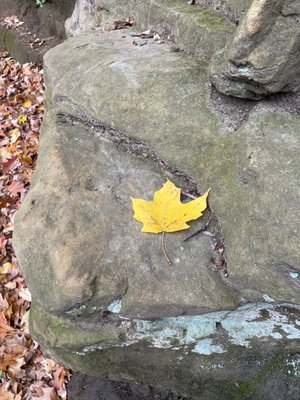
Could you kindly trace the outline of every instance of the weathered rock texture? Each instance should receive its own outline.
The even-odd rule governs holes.
[[[215,15],[212,11],[195,6],[188,6],[184,0],[146,0],[142,1],[130,0],[125,0],[121,1],[117,0],[96,0],[95,7],[90,6],[90,1],[82,0],[78,0],[77,5],[71,18],[66,21],[66,31],[68,36],[74,36],[91,29],[92,26],[95,30],[104,22],[119,19],[124,19],[128,16],[133,16],[135,23],[135,29],[144,30],[150,29],[161,34],[164,38],[168,37],[175,41],[179,48],[204,60],[209,60],[214,53],[225,45],[235,28],[235,24],[231,23],[223,16]]]
[[[274,305],[266,304],[246,305],[232,312],[228,311],[195,316],[182,316],[175,318],[164,318],[156,321],[134,320],[100,320],[96,315],[87,317],[56,316],[48,313],[37,304],[34,304],[31,317],[31,327],[40,343],[44,343],[51,356],[83,372],[116,380],[152,384],[161,389],[170,389],[179,394],[202,400],[263,399],[298,400],[299,394],[300,355],[299,350],[300,328],[299,324],[300,308],[289,304]]]
[[[97,32],[72,37],[46,54],[44,67],[46,83],[46,113],[42,131],[39,160],[30,191],[15,219],[14,245],[34,299],[31,314],[31,331],[49,354],[74,369],[112,379],[147,384],[204,400],[243,398],[274,399],[273,385],[286,398],[297,400],[299,389],[299,306],[300,302],[298,221],[299,209],[299,139],[300,117],[283,112],[255,111],[241,128],[229,134],[221,133],[220,120],[210,101],[207,80],[207,64],[184,54],[171,52],[169,46],[150,40],[140,47],[141,39],[135,45],[129,31]],[[205,233],[183,243],[187,231],[167,235],[167,244],[172,263],[170,267],[164,259],[159,236],[140,232],[141,224],[132,219],[130,196],[150,199],[167,177],[190,194],[200,193],[212,186],[210,202],[216,216]],[[229,276],[212,262],[218,255],[219,246],[223,247],[223,235],[226,243]],[[197,230],[207,218],[207,213],[203,219],[192,223],[191,232]]]
[[[224,16],[232,22],[238,23],[248,9],[251,4],[251,0],[195,0],[194,3],[200,6],[214,11],[216,14]]]
[[[286,92],[299,90],[300,84],[300,4],[298,0],[254,0],[249,10],[230,43],[213,58],[210,74],[213,83],[222,93],[243,98],[259,99],[263,96],[282,91]]]
[[[140,234],[141,225],[133,220],[130,196],[151,198],[152,194],[165,180],[162,176],[168,176],[186,190],[195,193],[197,184],[194,176],[186,171],[185,159],[189,154],[179,150],[184,146],[188,152],[184,130],[189,128],[191,142],[198,147],[199,124],[205,123],[207,136],[214,122],[210,121],[211,113],[204,103],[199,117],[188,123],[181,115],[182,109],[197,111],[200,92],[197,88],[200,78],[205,83],[205,76],[194,61],[177,55],[153,42],[144,49],[134,46],[129,34],[125,39],[119,32],[97,36],[82,36],[64,43],[64,50],[58,47],[49,52],[45,59],[45,71],[48,101],[54,109],[45,117],[44,128],[48,132],[42,139],[40,158],[43,166],[37,169],[30,193],[26,200],[29,213],[24,217],[40,221],[32,226],[36,235],[44,238],[48,244],[43,251],[37,247],[32,254],[36,261],[24,261],[30,270],[34,264],[40,264],[41,271],[29,275],[28,282],[40,275],[45,284],[38,287],[33,283],[35,298],[52,311],[61,312],[85,304],[90,311],[106,309],[114,300],[122,298],[122,315],[129,317],[157,318],[161,316],[234,308],[241,302],[241,294],[209,266],[213,255],[209,238],[204,236],[183,245],[184,232],[169,235],[168,244],[176,268],[166,268],[158,236]],[[169,104],[169,96],[174,97],[183,90],[175,105]],[[57,56],[64,51],[68,61],[58,61]],[[32,240],[28,236],[21,241],[27,248]],[[80,67],[72,72],[76,58]],[[99,58],[91,65],[96,50]],[[173,120],[167,122],[166,117],[173,115]],[[57,187],[56,195],[52,194],[53,187]],[[192,98],[189,92],[191,88],[195,92]],[[45,224],[51,227],[46,234]],[[59,184],[56,171],[60,171]],[[47,192],[52,199],[49,204]]]
[[[82,32],[91,30],[95,25],[94,19],[96,10],[96,4],[95,0],[78,0],[75,5],[75,7],[72,16],[66,20],[65,25],[66,32],[71,36],[76,35]]]

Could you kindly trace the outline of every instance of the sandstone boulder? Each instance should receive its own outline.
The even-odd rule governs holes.
[[[182,316],[175,318],[163,318],[155,321],[143,320],[120,320],[109,318],[100,322],[98,317],[56,316],[47,312],[37,304],[33,304],[31,319],[31,328],[50,356],[57,359],[76,370],[92,375],[100,376],[117,381],[149,384],[163,390],[171,390],[176,393],[197,400],[230,400],[235,399],[298,400],[300,387],[299,377],[300,367],[299,347],[300,331],[299,324],[300,308],[289,304],[265,304],[245,305],[231,312],[226,311],[194,316]]]
[[[200,116],[196,117],[199,92],[196,88],[199,78],[204,82],[205,78],[193,60],[183,58],[152,41],[144,50],[133,45],[129,33],[125,39],[120,32],[90,36],[82,36],[64,43],[65,49],[55,48],[45,57],[45,74],[48,102],[53,108],[45,117],[40,152],[40,167],[37,168],[30,192],[24,204],[24,214],[15,234],[16,248],[31,246],[31,235],[21,232],[30,221],[37,220],[32,225],[32,234],[48,242],[42,251],[37,245],[31,252],[35,260],[21,260],[24,270],[31,269],[27,280],[37,301],[51,311],[60,313],[84,306],[90,312],[106,310],[112,302],[122,299],[122,315],[129,318],[138,317],[149,318],[234,308],[241,302],[241,293],[209,265],[213,255],[211,239],[207,236],[199,236],[198,240],[182,243],[186,233],[180,232],[168,237],[168,247],[174,261],[174,268],[168,268],[161,251],[159,237],[140,233],[141,225],[134,220],[130,196],[151,199],[155,190],[159,189],[167,176],[188,191],[196,191],[197,182],[184,161],[188,153],[179,155],[179,149],[189,148],[184,130],[189,129],[191,145],[198,147],[198,122],[182,120],[181,109],[194,107],[195,117],[212,126],[210,110],[205,106]],[[175,97],[178,89],[176,82],[183,82],[182,101],[178,98],[175,105],[169,105],[169,96]],[[195,83],[194,106],[189,106],[191,77]],[[75,62],[79,63],[78,75],[68,74]],[[55,58],[61,51],[65,52],[67,61]],[[44,285],[35,285],[35,279],[43,279]],[[86,79],[82,80],[82,70]],[[95,61],[95,49],[98,55]]]
[[[259,99],[272,93],[298,91],[300,86],[300,54],[299,50],[300,36],[300,3],[296,0],[254,0],[249,10],[239,26],[232,40],[213,58],[210,71],[211,80],[218,90],[228,95],[252,99]]]

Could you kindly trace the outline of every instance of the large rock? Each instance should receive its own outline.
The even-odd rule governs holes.
[[[297,343],[299,336],[299,308],[291,303],[300,304],[299,279],[299,246],[297,218],[299,214],[299,116],[265,109],[253,113],[241,129],[230,134],[221,134],[220,120],[209,102],[206,67],[191,57],[169,51],[169,47],[150,40],[144,46],[134,45],[129,31],[89,34],[71,38],[45,56],[46,112],[42,133],[39,158],[31,189],[15,219],[14,245],[34,299],[31,314],[31,331],[50,355],[75,369],[113,379],[144,383],[202,399],[231,399],[238,395],[256,394],[258,398],[272,399],[263,387],[281,381],[280,386],[293,400],[299,389]],[[183,243],[186,231],[166,235],[172,266],[165,262],[158,235],[140,233],[141,225],[133,219],[130,196],[150,199],[168,176],[187,192],[195,193],[212,187],[210,202],[216,216],[208,232]],[[224,236],[226,245],[229,277],[210,260],[216,258]],[[192,223],[192,233],[204,223],[200,221]],[[239,303],[251,303],[238,308]]]
[[[208,61],[217,50],[224,47],[227,41],[234,30],[235,25],[223,16],[218,16],[208,9],[188,6],[184,0],[146,0],[142,1],[128,0],[78,0],[71,18],[66,21],[66,32],[68,36],[75,36],[87,31],[96,30],[104,23],[108,21],[123,20],[129,16],[134,17],[135,28],[144,31],[150,29],[158,33],[164,38],[168,37],[176,42],[176,45],[182,50],[195,55],[203,60]],[[243,4],[247,1],[243,0]]]
[[[15,234],[16,248],[19,249],[21,235],[23,249],[31,245],[31,235],[20,231],[34,218],[33,233],[47,242],[42,251],[38,245],[33,250],[31,259],[21,260],[24,270],[31,269],[27,279],[36,300],[53,312],[61,312],[85,305],[90,312],[106,310],[113,301],[122,299],[122,315],[128,317],[157,318],[163,316],[235,308],[241,301],[241,294],[232,288],[230,282],[209,266],[213,255],[209,237],[199,235],[198,240],[182,243],[185,231],[169,235],[167,245],[175,266],[169,268],[164,259],[158,236],[141,234],[141,225],[134,220],[130,196],[150,198],[168,176],[186,190],[195,191],[196,180],[184,170],[189,169],[183,158],[188,156],[178,152],[183,146],[188,150],[184,130],[189,128],[191,145],[199,147],[199,117],[207,127],[205,131],[208,137],[215,124],[212,112],[203,104],[201,115],[196,116],[199,105],[197,97],[203,96],[205,76],[195,61],[182,57],[152,42],[143,49],[133,45],[129,34],[126,39],[119,32],[97,36],[85,36],[65,42],[63,48],[56,47],[45,57],[45,73],[48,101],[52,106],[45,118],[39,158],[41,163],[36,171],[31,190],[24,204],[23,220]],[[196,120],[188,122],[181,117],[182,107],[193,110]],[[182,99],[171,106],[169,99],[178,93],[179,86],[183,85]],[[56,57],[63,51],[68,61],[59,61]],[[43,280],[43,285],[35,285],[36,278]],[[201,78],[203,88],[196,90]],[[76,61],[79,67],[71,73]],[[82,70],[87,80],[82,80]],[[50,228],[46,234],[45,225]],[[167,163],[176,167],[166,167]],[[194,91],[191,98],[190,88]]]
[[[64,0],[66,1],[57,0],[47,1],[42,7],[38,7],[35,0],[0,0],[0,20],[13,15],[17,15],[20,21],[24,24],[20,31],[11,29],[7,30],[0,26],[0,48],[6,48],[10,55],[15,58],[18,62],[23,63],[33,62],[40,64],[43,62],[43,55],[52,47],[62,42],[66,37],[64,25],[66,20],[72,13],[76,0]],[[33,38],[47,39],[37,49],[31,42]]]
[[[278,92],[298,91],[300,87],[300,54],[299,50],[300,36],[300,3],[296,0],[254,0],[233,38],[226,47],[216,54],[212,62],[210,73],[212,81],[219,91],[228,95],[252,99],[259,99],[263,96]]]

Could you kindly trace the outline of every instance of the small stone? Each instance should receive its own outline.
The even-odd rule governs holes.
[[[173,52],[179,52],[180,50],[179,46],[178,46],[174,44],[173,43],[170,47],[170,51]]]
[[[156,33],[153,38],[154,41],[159,44],[161,43],[161,38],[159,34],[157,33]]]

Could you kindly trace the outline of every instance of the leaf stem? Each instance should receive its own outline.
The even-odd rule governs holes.
[[[162,232],[161,241],[162,247],[164,255],[168,264],[171,265],[171,262],[166,251],[165,244],[165,231]]]

